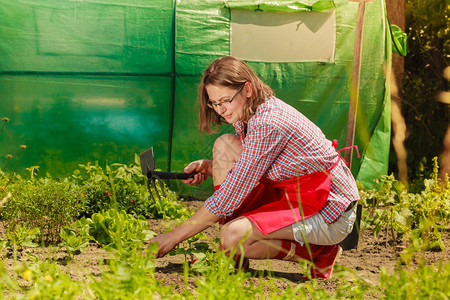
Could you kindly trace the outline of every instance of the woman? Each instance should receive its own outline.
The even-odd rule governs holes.
[[[185,173],[197,172],[194,178],[182,182],[191,185],[198,185],[211,175],[216,191],[190,219],[170,232],[158,236],[150,241],[159,243],[158,257],[162,257],[182,241],[202,231],[218,221],[224,224],[220,233],[221,247],[226,250],[234,250],[246,260],[270,258],[292,260],[306,259],[313,262],[311,273],[313,277],[330,278],[335,260],[342,249],[337,245],[351,232],[356,215],[356,202],[359,198],[355,180],[331,141],[327,140],[321,130],[294,108],[274,97],[272,91],[245,62],[235,57],[227,56],[216,60],[206,69],[199,87],[199,127],[202,132],[212,133],[214,127],[225,123],[233,124],[237,135],[227,134],[217,138],[213,148],[213,159],[194,161],[184,168]]]

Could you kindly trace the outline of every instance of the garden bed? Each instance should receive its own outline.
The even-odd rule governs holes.
[[[379,284],[381,268],[385,268],[389,274],[393,274],[395,269],[398,265],[398,254],[406,245],[399,245],[393,246],[385,242],[383,231],[376,238],[370,230],[363,230],[361,233],[358,248],[343,252],[337,264],[352,271],[369,284],[375,286]],[[48,259],[52,261],[57,261],[62,270],[68,273],[72,279],[76,281],[91,280],[87,275],[99,276],[106,268],[104,264],[111,255],[96,243],[91,243],[84,253],[76,254],[71,262],[67,262],[67,253],[52,246],[46,247],[26,248],[18,254],[18,261],[28,260],[25,252],[33,254],[41,261]],[[248,279],[248,284],[259,284],[261,277],[266,280],[275,278],[277,287],[281,292],[289,285],[293,286],[305,281],[297,263],[277,260],[250,260],[250,267],[248,271],[251,275]],[[195,274],[189,277],[187,287],[185,283],[184,268],[183,263],[186,259],[185,255],[179,254],[173,256],[167,255],[166,257],[155,260],[156,269],[153,275],[155,279],[172,288],[178,293],[186,290],[194,292],[197,287],[196,280],[203,275]],[[422,253],[428,265],[435,264],[441,261],[448,262],[449,256],[446,251],[431,252]],[[149,219],[149,228],[157,234],[175,225],[173,221]],[[332,294],[339,284],[337,280],[317,280],[317,286]],[[218,236],[218,226],[213,226],[205,231],[206,238],[204,240],[210,244]],[[12,256],[3,253],[2,261],[9,273],[13,274],[14,262]],[[189,201],[184,203],[191,211],[202,205],[202,201]],[[443,239],[447,248],[450,244],[448,234],[446,231]],[[0,224],[0,236],[5,236],[5,230]],[[25,286],[30,283],[22,279],[19,283]],[[402,267],[411,268],[415,263]],[[337,267],[337,271],[343,268]]]
[[[154,260],[153,255],[157,250],[156,245],[148,244],[151,237],[171,229],[191,216],[204,202],[186,196],[183,201],[175,192],[164,187],[166,196],[153,202],[137,163],[133,165],[114,164],[105,168],[89,163],[80,166],[82,171],[75,170],[72,178],[55,179],[49,178],[36,179],[32,176],[29,180],[16,176],[0,176],[0,186],[4,195],[12,195],[1,208],[0,229],[0,296],[14,298],[21,296],[37,299],[121,299],[138,298],[187,299],[232,298],[247,299],[264,298],[291,299],[296,298],[383,299],[449,299],[449,292],[446,287],[450,279],[450,267],[447,250],[449,246],[450,182],[439,182],[437,165],[431,175],[407,189],[391,175],[375,180],[373,191],[360,187],[360,202],[363,208],[358,249],[344,251],[334,270],[333,279],[304,281],[302,273],[308,273],[309,266],[305,261],[298,263],[275,260],[251,260],[248,272],[235,271],[230,257],[218,250],[218,225],[213,226],[186,241],[164,258]],[[191,267],[187,267],[194,255],[199,260]],[[157,192],[151,189],[154,199]]]

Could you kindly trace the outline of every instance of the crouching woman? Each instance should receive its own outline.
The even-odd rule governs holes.
[[[336,150],[336,145],[325,137],[321,130],[297,110],[274,96],[272,91],[243,60],[230,56],[215,59],[207,69],[199,85],[199,127],[202,132],[212,133],[215,126],[227,123],[235,126],[236,134],[228,134],[218,137],[213,148],[213,160],[196,160],[185,167],[184,173],[198,172],[194,178],[182,181],[190,185],[200,184],[208,176],[212,176],[215,192],[191,218],[170,232],[155,237],[150,241],[159,243],[158,257],[164,256],[179,243],[200,232],[217,222],[223,224],[220,235],[222,249],[233,251],[247,263],[249,259],[280,259],[296,261],[303,259],[312,261],[311,276],[318,278],[327,278],[331,276],[334,264],[341,250],[338,244],[351,232],[356,216],[356,202],[359,198],[355,181],[345,162]],[[238,256],[235,261],[241,261]]]

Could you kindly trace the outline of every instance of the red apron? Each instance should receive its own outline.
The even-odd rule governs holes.
[[[281,181],[273,181],[263,177],[258,184],[243,201],[240,207],[229,216],[221,220],[220,224],[224,224],[240,216],[244,216],[251,220],[258,229],[264,234],[270,233],[290,225],[303,219],[311,216],[316,213],[323,207],[327,200],[330,192],[331,180],[329,173],[339,162],[341,155],[339,159],[328,169],[322,172],[318,172]]]

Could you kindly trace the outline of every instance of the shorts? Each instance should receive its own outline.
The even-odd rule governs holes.
[[[332,224],[327,224],[322,216],[319,212],[307,218],[296,223],[292,224],[294,239],[302,245],[303,245],[305,240],[310,244],[323,245],[334,245],[339,243],[344,240],[347,235],[352,231],[356,218],[357,205],[354,205],[353,208],[345,212]]]

